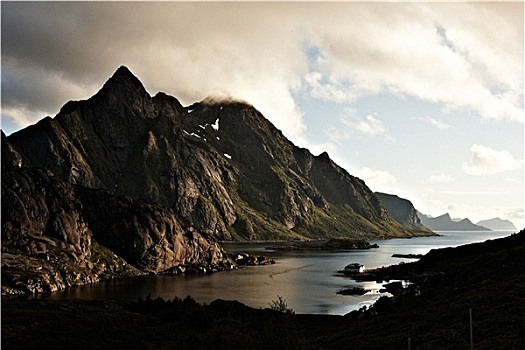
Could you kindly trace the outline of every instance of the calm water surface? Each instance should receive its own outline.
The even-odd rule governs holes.
[[[358,251],[308,252],[282,252],[267,250],[268,243],[246,244],[223,244],[224,248],[229,252],[242,252],[269,256],[276,259],[276,264],[268,266],[248,267],[232,271],[223,272],[202,276],[152,276],[114,280],[54,293],[38,298],[63,299],[113,299],[135,301],[140,297],[145,298],[149,293],[153,298],[160,297],[170,299],[177,297],[183,298],[189,295],[201,303],[209,303],[216,299],[236,300],[253,307],[267,308],[270,302],[281,296],[286,300],[287,305],[297,313],[344,314],[363,306],[372,304],[380,295],[381,284],[373,282],[358,283],[349,278],[337,275],[336,271],[353,262],[364,264],[366,268],[375,268],[414,260],[393,258],[392,254],[424,254],[435,248],[451,247],[511,235],[510,231],[485,231],[483,232],[438,232],[443,236],[406,239],[376,240],[370,242],[379,244],[379,249]],[[354,287],[362,287],[371,291],[362,296],[348,296],[336,294],[338,291]]]

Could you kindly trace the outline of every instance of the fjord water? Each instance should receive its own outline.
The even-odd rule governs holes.
[[[61,299],[110,299],[136,301],[139,297],[144,298],[149,294],[152,298],[161,297],[165,299],[183,298],[189,295],[200,303],[209,303],[216,299],[237,300],[249,306],[265,308],[280,296],[286,300],[287,305],[297,313],[334,314],[344,314],[373,303],[380,295],[381,284],[370,282],[359,283],[347,277],[340,276],[336,272],[349,263],[357,262],[365,265],[366,268],[375,268],[414,260],[394,258],[392,254],[424,254],[433,249],[462,245],[507,236],[515,232],[509,231],[490,231],[474,232],[437,232],[442,236],[405,239],[375,240],[370,242],[380,245],[377,249],[352,251],[332,251],[316,252],[296,251],[290,252],[266,250],[270,243],[236,244],[231,243],[222,245],[229,252],[244,252],[255,255],[265,255],[276,259],[276,265],[249,267],[201,276],[177,276],[165,275],[113,280],[50,294],[38,298]],[[362,296],[341,295],[336,292],[353,287],[361,287],[371,291]]]

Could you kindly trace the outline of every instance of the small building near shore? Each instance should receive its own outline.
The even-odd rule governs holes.
[[[353,263],[346,265],[343,271],[344,271],[344,273],[352,274],[359,273],[363,273],[365,269],[365,266],[361,264],[357,263]]]

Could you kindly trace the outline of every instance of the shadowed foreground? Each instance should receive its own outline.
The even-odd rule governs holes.
[[[377,272],[374,278],[391,278],[409,277],[414,284],[408,287],[392,288],[394,298],[381,298],[371,309],[352,312],[345,316],[313,315],[300,315],[268,309],[253,309],[238,302],[217,300],[208,305],[200,305],[192,299],[154,300],[148,298],[132,303],[113,301],[27,301],[2,299],[2,349],[66,349],[314,349],[407,349],[409,337],[412,349],[468,349],[470,345],[469,322],[469,308],[473,310],[474,349],[525,349],[525,230],[506,238],[454,248],[434,250],[415,263],[396,265]]]

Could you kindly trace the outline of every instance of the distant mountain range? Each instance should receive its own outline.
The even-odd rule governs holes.
[[[412,203],[408,200],[391,194],[376,192],[375,195],[379,198],[391,217],[396,221],[407,228],[424,231],[424,230],[433,231],[514,231],[518,230],[511,221],[498,218],[480,221],[475,224],[471,222],[468,218],[462,219],[453,218],[447,213],[437,217],[426,215],[416,210]]]
[[[497,217],[492,219],[486,220],[482,220],[476,223],[478,225],[483,226],[495,231],[517,231],[516,227],[512,222],[508,220],[504,220],[500,218]]]
[[[423,225],[434,231],[480,231],[503,230],[507,230],[511,231],[516,229],[513,223],[508,220],[503,220],[499,218],[495,218],[493,219],[480,221],[475,224],[471,222],[468,218],[462,219],[452,219],[448,213],[446,213],[437,217],[433,217],[417,212],[418,215]]]
[[[427,227],[434,231],[490,231],[490,229],[485,227],[480,226],[472,223],[468,218],[457,221],[453,220],[448,213],[439,216],[434,218],[421,213],[417,213],[420,219],[422,224]]]

